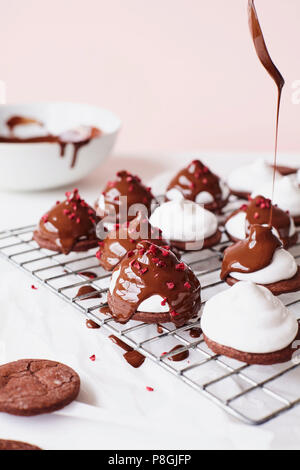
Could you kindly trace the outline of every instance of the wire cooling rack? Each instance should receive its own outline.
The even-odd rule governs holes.
[[[250,424],[262,424],[289,410],[300,402],[300,390],[297,384],[300,371],[299,366],[295,361],[273,366],[260,366],[248,365],[223,356],[215,355],[206,345],[202,336],[193,339],[189,331],[199,325],[199,319],[192,321],[183,327],[177,328],[172,324],[164,324],[159,327],[139,322],[131,321],[124,325],[118,324],[110,317],[99,311],[105,304],[110,275],[101,268],[95,256],[95,249],[83,254],[73,253],[67,256],[40,248],[32,239],[33,225],[0,232],[0,254],[8,261],[29,274],[56,294],[79,310],[87,317],[117,336],[147,357],[214,402],[232,415]],[[190,265],[201,282],[203,303],[216,293],[229,287],[219,279],[220,264],[224,248],[229,244],[224,233],[220,244],[213,248],[201,251],[183,254],[183,260]],[[281,296],[284,303],[299,317],[300,292]],[[179,344],[183,350],[189,350],[189,358],[180,362],[170,361],[171,356],[181,351],[167,352]],[[78,296],[78,289],[83,285],[93,286],[101,295],[100,299],[91,298],[93,292]],[[290,250],[296,258],[300,258],[300,242]],[[83,273],[91,270],[97,276],[93,279],[87,278]]]

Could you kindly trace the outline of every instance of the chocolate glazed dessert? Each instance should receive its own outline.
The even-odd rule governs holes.
[[[125,323],[132,319],[149,323],[156,323],[172,322],[178,327],[183,325],[198,314],[201,305],[200,288],[200,283],[190,268],[185,264],[179,261],[172,252],[145,241],[139,244],[134,252],[128,254],[114,270],[107,298],[111,314],[115,320],[121,323]]]
[[[82,126],[82,131],[84,128],[84,132],[80,131],[77,129],[71,129],[58,135],[48,134],[41,136],[22,138],[15,136],[14,130],[18,126],[23,126],[35,124],[41,127],[45,127],[43,123],[35,119],[22,116],[13,116],[5,122],[10,132],[9,136],[0,136],[0,143],[55,143],[59,145],[61,158],[65,155],[65,149],[68,143],[73,145],[73,155],[71,163],[71,169],[75,166],[80,148],[88,144],[93,139],[101,136],[102,134],[101,130],[95,127],[86,126]]]
[[[94,209],[89,206],[80,196],[76,188],[74,191],[65,193],[67,198],[63,203],[58,201],[54,207],[46,214],[41,218],[37,228],[34,232],[33,237],[40,247],[67,254],[73,251],[79,252],[88,250],[98,246],[98,241],[96,234],[96,225],[100,220],[97,216]]]
[[[229,192],[218,176],[211,172],[210,169],[198,160],[193,160],[187,167],[183,169],[172,179],[167,188],[166,200],[170,200],[174,198],[170,196],[174,190],[182,194],[184,198],[192,201],[202,203],[201,193],[209,193],[211,201],[206,203],[203,199],[205,209],[215,212],[219,212],[227,204]],[[201,199],[197,199],[198,196]]]
[[[248,236],[250,232],[250,227],[255,224],[264,225],[268,225],[271,217],[271,226],[275,228],[283,244],[284,248],[290,247],[296,243],[298,239],[298,233],[294,230],[291,236],[291,230],[294,226],[292,219],[288,213],[273,205],[270,200],[259,195],[252,199],[249,197],[249,204],[244,204],[227,218],[225,224],[225,229],[227,222],[241,212],[245,212],[245,235]],[[230,239],[235,242],[241,240],[231,235],[227,230],[226,232]]]
[[[167,242],[167,241],[162,238],[161,230],[151,226],[147,217],[141,212],[139,212],[136,218],[131,221],[131,222],[120,225],[108,233],[107,237],[101,242],[99,242],[100,247],[96,255],[99,260],[100,264],[105,270],[109,271],[113,270],[126,255],[136,248],[137,244],[143,240],[149,241],[167,250],[171,249]]]
[[[233,273],[243,273],[247,274],[259,271],[269,266],[274,258],[275,251],[282,246],[280,241],[272,232],[272,228],[258,225],[251,225],[249,237],[246,240],[240,241],[229,247],[225,250],[220,277],[231,286],[240,281],[231,275]],[[296,274],[290,278],[267,284],[257,283],[269,289],[275,296],[283,293],[292,292],[300,290],[300,271],[298,267]]]
[[[150,213],[151,203],[155,201],[151,188],[144,186],[139,177],[124,170],[117,173],[117,180],[108,182],[104,190],[95,204],[96,213],[101,217],[106,217],[106,221],[114,223],[116,222],[125,223],[135,218],[138,209],[142,210],[149,215]],[[143,207],[138,207],[138,205],[142,205]],[[124,197],[128,199],[126,201]]]

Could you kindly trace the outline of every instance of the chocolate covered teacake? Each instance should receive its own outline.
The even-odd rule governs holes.
[[[149,323],[157,323],[172,322],[177,326],[182,326],[190,319],[197,315],[201,305],[200,284],[197,278],[190,268],[184,263],[179,261],[177,257],[169,250],[157,246],[146,241],[143,241],[137,245],[137,249],[127,255],[113,271],[107,299],[111,313],[115,320],[121,323],[125,323],[132,319]]]
[[[40,220],[37,228],[34,232],[33,238],[38,243],[40,247],[66,254],[72,251],[85,251],[97,246],[99,241],[96,235],[96,225],[100,220],[94,209],[87,204],[80,196],[77,189],[74,189],[73,192],[66,192],[66,199],[62,202],[57,201],[56,205],[49,210]]]
[[[140,211],[134,220],[123,224],[118,224],[114,229],[109,232],[104,240],[99,243],[100,247],[95,256],[99,259],[100,264],[105,270],[110,271],[130,252],[136,248],[137,244],[144,240],[149,241],[168,250],[171,249],[167,241],[163,238],[160,230],[151,226],[147,217]]]
[[[297,242],[298,237],[293,220],[289,213],[272,204],[270,200],[259,195],[252,199],[250,198],[248,204],[244,204],[230,215],[225,222],[225,229],[231,240],[236,241],[244,239],[249,235],[250,228],[252,224],[269,225],[271,215],[272,216],[271,225],[272,225],[274,234],[282,241],[284,247],[287,248],[293,245]]]
[[[172,179],[167,188],[166,196],[167,200],[177,200],[186,199],[203,205],[208,210],[219,212],[221,208],[225,206],[228,200],[229,191],[227,187],[218,176],[213,173],[208,167],[198,160],[194,160],[185,168],[178,172],[176,176]]]
[[[292,292],[300,290],[300,273],[299,268],[293,256],[283,248],[281,242],[274,234],[271,226],[252,225],[247,239],[238,242],[227,248],[224,253],[221,272],[221,279],[232,285],[240,281],[250,281],[267,287],[273,294],[278,295],[283,293]]]
[[[97,214],[101,217],[105,217],[106,222],[119,223],[124,223],[131,220],[135,217],[138,210],[145,211],[145,207],[149,215],[150,213],[151,204],[154,200],[154,197],[151,191],[151,188],[145,186],[139,177],[124,170],[117,173],[117,179],[113,181],[108,182],[104,190],[96,202],[95,207]]]

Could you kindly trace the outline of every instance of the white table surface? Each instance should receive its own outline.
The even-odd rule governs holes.
[[[271,449],[300,447],[300,406],[269,423],[256,427],[243,424],[221,410],[215,405],[148,360],[138,369],[133,369],[124,361],[121,350],[112,344],[103,330],[90,330],[86,328],[84,318],[74,309],[41,286],[36,290],[31,289],[32,279],[0,258],[0,364],[23,358],[43,358],[57,360],[72,366],[80,375],[82,382],[81,391],[77,401],[60,411],[49,415],[27,418],[0,414],[0,438],[24,440],[47,449],[198,449]],[[112,177],[117,170],[125,168],[139,174],[147,181],[167,170],[180,168],[194,156],[115,156],[110,158],[104,168],[100,168],[91,176],[77,185],[88,202],[93,203],[107,179]],[[0,192],[0,230],[34,223],[58,199],[64,194],[64,189],[32,193],[12,193]],[[254,155],[230,155],[210,154],[206,160],[209,165],[223,174],[236,164],[253,160]],[[297,163],[300,157],[291,156],[282,161]],[[159,178],[155,184],[155,190],[160,191]],[[146,386],[154,387],[154,392],[147,392]],[[93,363],[89,358],[93,353],[97,360]]]

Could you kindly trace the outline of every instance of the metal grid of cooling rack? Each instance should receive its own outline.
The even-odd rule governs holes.
[[[289,410],[300,402],[300,392],[297,386],[294,391],[292,384],[299,378],[300,369],[298,364],[292,362],[274,366],[250,366],[223,356],[216,355],[209,350],[202,337],[192,338],[188,331],[199,324],[199,319],[192,321],[186,325],[177,329],[171,324],[165,324],[158,330],[158,326],[132,321],[123,326],[117,323],[110,317],[100,312],[100,308],[106,304],[106,295],[109,283],[110,275],[100,267],[95,256],[95,249],[83,254],[72,253],[67,256],[40,248],[32,239],[33,225],[0,232],[0,254],[7,260],[30,275],[80,311],[87,317],[117,336],[150,359],[234,416],[249,424],[262,424]],[[223,250],[229,242],[224,233],[221,243],[212,249],[183,254],[184,261],[191,266],[201,282],[203,303],[216,293],[229,287],[219,280],[220,262]],[[181,362],[170,361],[169,357],[181,351],[164,353],[180,343],[182,350],[189,350],[189,358]],[[281,296],[285,304],[298,313],[300,300],[300,292]],[[101,299],[91,299],[92,294],[77,295],[78,289],[84,285],[90,285],[101,293]],[[300,242],[291,250],[296,258],[300,258]],[[93,279],[88,279],[83,273],[92,270],[97,276]]]

